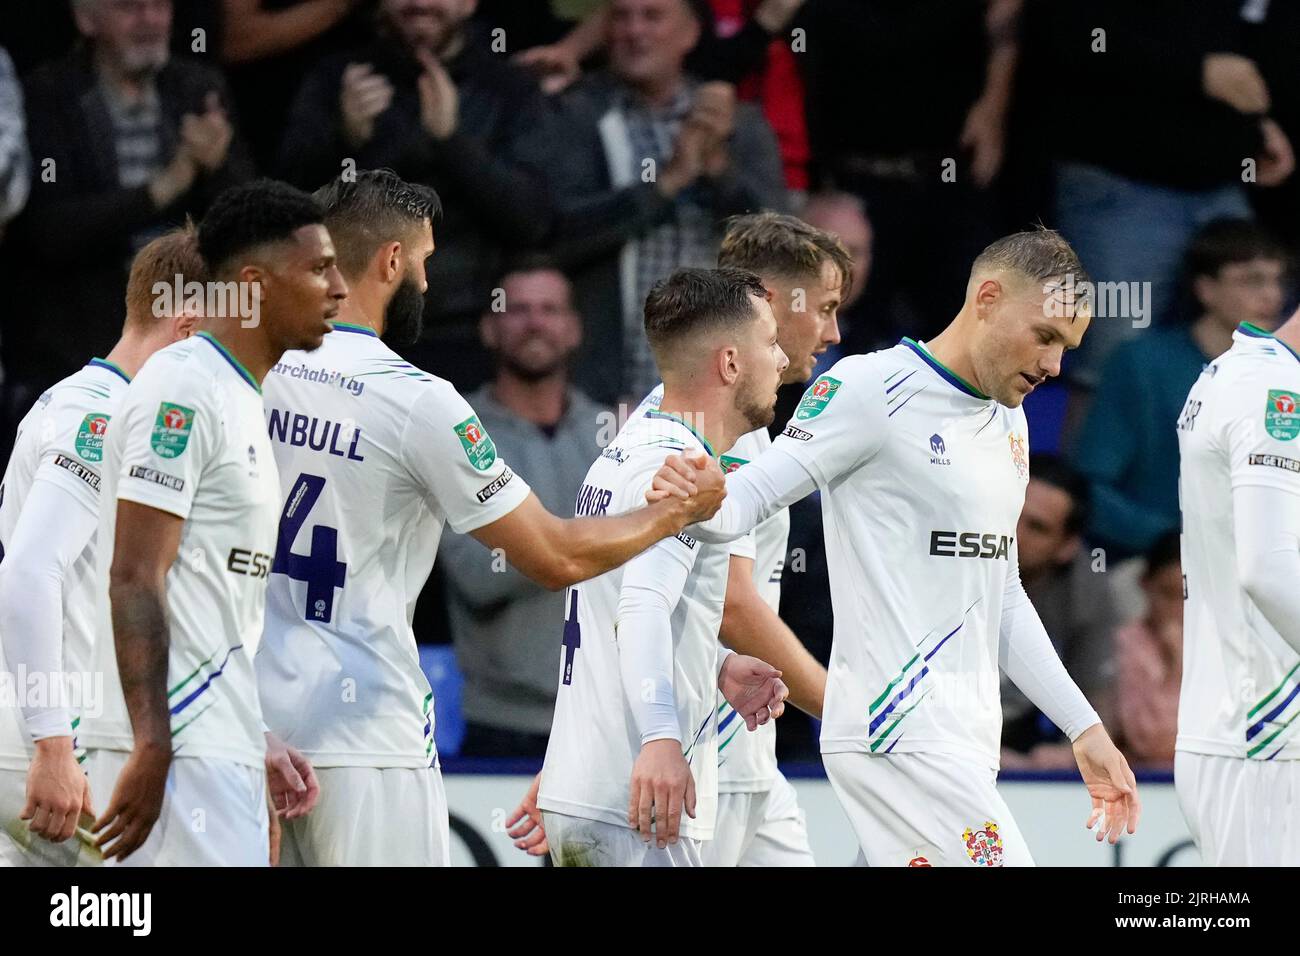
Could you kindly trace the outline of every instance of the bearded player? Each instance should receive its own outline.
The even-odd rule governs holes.
[[[449,820],[434,738],[435,701],[419,662],[411,618],[446,524],[501,552],[523,574],[554,589],[601,574],[716,509],[723,482],[719,471],[696,487],[697,496],[670,500],[623,515],[562,520],[550,514],[502,458],[472,409],[449,383],[409,365],[393,349],[413,343],[420,331],[428,257],[434,254],[433,222],[440,206],[434,192],[383,170],[361,172],[353,182],[336,181],[317,192],[351,293],[321,350],[288,353],[267,378],[267,424],[281,478],[278,541],[271,570],[265,634],[255,663],[268,726],[311,760],[321,784],[320,802],[310,814],[285,823],[281,862],[293,865],[449,865]]]
[[[757,659],[728,652],[717,645],[730,569],[730,547],[709,545],[683,534],[662,541],[619,568],[568,589],[555,715],[537,797],[552,858],[560,866],[701,866],[701,847],[713,838],[718,800],[718,692],[736,709],[748,730],[781,713],[786,690],[777,671]],[[778,343],[776,322],[758,276],[740,269],[681,269],[652,288],[645,305],[645,332],[665,384],[661,402],[634,415],[591,466],[575,503],[577,514],[619,514],[639,507],[666,451],[724,456],[742,436],[773,421],[777,386],[788,362]],[[746,713],[755,697],[763,704],[758,722]]]

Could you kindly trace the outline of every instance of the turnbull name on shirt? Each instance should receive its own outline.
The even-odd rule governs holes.
[[[271,439],[291,446],[302,447],[359,462],[366,459],[357,452],[363,431],[361,427],[353,423],[332,422],[328,420],[271,407],[268,411],[268,432]]]

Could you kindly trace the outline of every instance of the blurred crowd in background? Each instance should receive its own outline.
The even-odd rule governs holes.
[[[408,0],[42,0],[26,19],[0,23],[0,271],[8,301],[0,314],[0,463],[19,419],[47,386],[109,349],[120,331],[128,263],[141,245],[204,208],[225,185],[266,174],[311,190],[351,170],[386,167],[441,194],[422,338],[405,357],[452,382],[469,398],[503,454],[553,512],[565,514],[608,429],[601,413],[633,407],[658,380],[640,326],[647,289],[679,265],[712,266],[727,216],[762,210],[791,212],[841,237],[856,261],[820,371],[842,356],[935,335],[960,309],[971,259],[993,238],[1040,222],[1064,232],[1099,285],[1092,330],[1057,382],[1030,397],[1032,476],[1018,534],[1021,576],[1066,664],[1137,767],[1171,767],[1181,666],[1176,416],[1203,364],[1227,349],[1240,321],[1271,329],[1296,306],[1291,267],[1300,243],[1300,192],[1292,144],[1300,135],[1300,3],[1290,0]],[[460,708],[439,693],[439,716],[459,737],[443,754],[539,758],[550,727],[563,596],[543,591],[473,542],[449,533],[415,618],[418,639],[454,648]],[[832,630],[816,497],[794,507],[781,614],[824,662]],[[1004,767],[1069,768],[1069,746],[1021,694],[1004,686]],[[817,759],[814,722],[790,713],[779,740],[782,759]],[[796,387],[779,404],[778,429],[799,399]]]

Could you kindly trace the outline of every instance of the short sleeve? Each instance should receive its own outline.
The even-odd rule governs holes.
[[[1300,494],[1300,377],[1293,377],[1270,385],[1268,378],[1232,389],[1232,402],[1220,426],[1220,433],[1228,454],[1231,487],[1263,486]]]
[[[124,401],[109,430],[108,441],[121,450],[116,497],[155,508],[188,519],[204,468],[217,457],[224,441],[224,403],[210,378],[188,367],[187,363],[178,362],[147,369],[128,389]]]
[[[883,444],[887,422],[886,401],[883,382],[878,377],[878,365],[868,356],[850,356],[840,361],[827,373],[818,377],[804,394],[787,426],[773,445],[797,460],[819,485],[823,486],[870,459]]]
[[[470,533],[510,513],[527,498],[531,488],[502,459],[492,439],[469,404],[449,384],[435,383],[412,407],[403,429],[401,440],[402,459],[416,480],[436,503],[454,530],[459,533]]]
[[[731,542],[729,546],[729,552],[732,557],[739,557],[748,559],[752,561],[756,560],[756,531],[751,531]]]
[[[92,514],[98,514],[104,439],[112,415],[108,401],[97,407],[80,404],[62,409],[47,417],[40,426],[45,433],[41,437],[41,457],[33,480],[54,484]]]

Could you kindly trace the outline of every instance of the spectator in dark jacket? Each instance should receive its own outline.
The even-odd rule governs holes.
[[[552,156],[546,102],[530,77],[491,49],[491,34],[468,22],[475,4],[449,0],[381,0],[381,36],[372,46],[324,60],[307,78],[292,109],[280,156],[286,178],[311,189],[352,169],[391,168],[405,179],[435,187],[443,201],[444,218],[438,225],[438,254],[430,259],[425,332],[420,344],[404,351],[412,362],[469,390],[490,374],[490,363],[477,342],[477,322],[505,254],[540,244],[550,224],[544,177],[538,169]]]
[[[1269,115],[1271,94],[1260,68],[1247,54],[1241,18],[1241,0],[1205,0],[1192,4],[1174,0],[1035,0],[1026,7],[1026,88],[1037,93],[1041,138],[1050,143],[1056,157],[1056,224],[1070,241],[1097,282],[1149,283],[1119,316],[1094,306],[1094,322],[1068,373],[1080,391],[1073,399],[1072,418],[1093,387],[1111,350],[1149,325],[1175,318],[1180,262],[1195,233],[1214,218],[1250,216],[1245,178],[1249,165],[1259,185],[1277,185],[1289,178],[1295,162],[1287,135]]]
[[[567,152],[555,169],[558,214],[553,251],[573,273],[578,308],[588,319],[588,336],[575,378],[597,401],[637,403],[660,380],[642,332],[642,306],[650,286],[680,266],[710,267],[716,260],[722,218],[729,215],[770,209],[783,212],[787,202],[781,161],[774,135],[756,106],[737,102],[730,84],[700,83],[684,70],[685,57],[696,44],[701,28],[688,0],[611,0],[608,44],[609,71],[593,75],[563,95],[562,137]]]
[[[228,97],[222,75],[198,61],[171,57],[169,47],[172,13],[170,0],[148,0],[124,5],[108,0],[75,0],[74,11],[83,40],[72,53],[31,73],[25,85],[30,149],[33,160],[32,187],[26,211],[11,227],[10,246],[20,291],[6,315],[5,348],[10,407],[26,407],[35,396],[21,393],[29,383],[46,383],[72,373],[89,354],[105,354],[119,335],[121,305],[132,255],[147,242],[191,216],[197,218],[219,190],[251,176],[253,169],[227,109]]]

